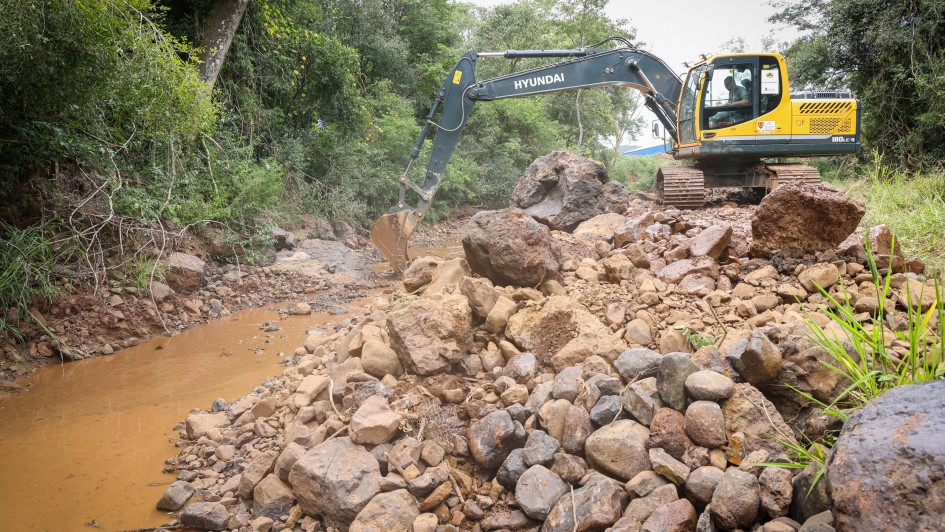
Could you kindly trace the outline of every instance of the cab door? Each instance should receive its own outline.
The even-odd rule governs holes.
[[[679,146],[686,146],[698,143],[698,117],[699,95],[707,65],[701,65],[692,69],[687,76],[680,99],[677,128],[679,137]]]

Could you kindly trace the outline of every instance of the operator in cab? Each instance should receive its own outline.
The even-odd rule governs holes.
[[[727,76],[724,81],[724,87],[728,90],[729,94],[726,106],[747,105],[750,103],[748,89],[736,83],[733,76]],[[721,126],[744,121],[745,117],[737,111],[733,110],[723,110],[713,115],[709,120],[709,124],[710,128],[717,128]]]

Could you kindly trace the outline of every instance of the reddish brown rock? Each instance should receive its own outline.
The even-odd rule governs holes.
[[[493,281],[495,285],[535,286],[556,275],[559,269],[560,247],[547,228],[522,212],[514,209],[498,211],[482,211],[473,216],[468,223],[463,243],[467,261],[472,271]]]
[[[945,427],[945,381],[936,381],[928,384],[908,386],[891,390],[871,402],[846,424],[831,453],[825,477],[838,530],[893,530],[907,528],[913,530],[939,530],[945,521]]]
[[[865,213],[865,206],[833,186],[824,183],[799,185],[784,185],[777,188],[762,201],[752,218],[752,235],[751,254],[766,258],[779,251],[788,256],[801,256],[810,252],[833,250],[852,233]]]

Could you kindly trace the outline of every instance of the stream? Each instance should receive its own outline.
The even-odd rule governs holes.
[[[46,367],[18,383],[32,389],[26,394],[0,401],[0,508],[5,530],[92,530],[115,531],[157,526],[171,521],[168,515],[155,509],[155,504],[176,476],[162,473],[165,460],[176,455],[174,426],[194,407],[209,409],[215,398],[233,399],[246,394],[269,376],[281,374],[280,360],[301,345],[310,326],[337,323],[360,311],[356,307],[370,303],[374,295],[344,305],[353,313],[339,316],[319,314],[281,318],[276,307],[241,311],[170,337],[156,338],[112,355]],[[269,322],[282,329],[268,334],[259,329]]]

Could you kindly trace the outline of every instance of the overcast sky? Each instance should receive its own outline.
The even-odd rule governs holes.
[[[644,48],[663,60],[680,75],[686,72],[683,62],[698,60],[699,54],[707,53],[715,55],[732,51],[723,49],[723,44],[733,39],[744,38],[748,52],[761,50],[762,38],[772,38],[778,43],[791,41],[799,36],[794,28],[774,25],[766,20],[777,11],[765,0],[756,3],[742,0],[654,0],[648,1],[626,0],[611,0],[605,10],[612,20],[627,19],[630,26],[635,28],[637,41],[643,43]],[[463,0],[476,5],[490,7],[497,5],[514,3],[516,0]],[[651,138],[648,127],[642,137],[635,140],[635,144],[652,145],[660,142]],[[656,117],[646,111],[649,121]]]
[[[798,36],[793,28],[778,27],[766,21],[776,10],[765,1],[751,2],[740,0],[659,0],[653,1],[611,0],[606,7],[607,14],[613,19],[627,19],[632,27],[636,28],[637,40],[643,42],[646,49],[665,61],[678,73],[684,72],[683,62],[696,60],[701,53],[719,54],[730,51],[722,49],[722,45],[733,38],[744,37],[750,51],[759,50],[764,36],[774,38],[778,43],[792,40]],[[464,0],[469,3],[489,7],[502,4],[512,4],[515,0]]]

